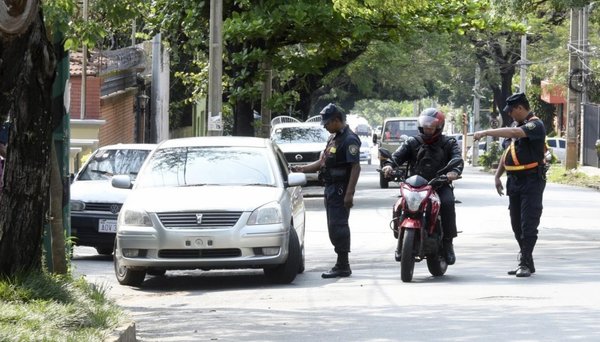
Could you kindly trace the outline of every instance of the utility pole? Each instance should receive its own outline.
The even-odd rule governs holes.
[[[223,5],[222,0],[210,0],[210,18],[209,72],[208,99],[208,118],[207,127],[209,136],[217,136],[222,135],[223,131],[222,120],[222,28],[223,24],[222,19],[222,13]]]
[[[477,63],[475,73],[475,83],[473,89],[473,132],[479,131],[480,101],[480,67]],[[474,141],[472,151],[472,166],[478,166],[478,158],[479,158],[478,154],[479,150],[478,146],[478,142]]]
[[[581,110],[579,93],[571,89],[571,78],[575,69],[580,69],[580,64],[578,56],[578,50],[580,50],[579,37],[579,28],[582,9],[571,9],[570,35],[569,48],[570,53],[569,66],[568,108],[567,115],[567,137],[566,160],[565,165],[566,169],[572,169],[577,167],[578,156],[577,155],[577,145],[578,123]]]
[[[528,61],[527,60],[527,36],[528,35],[524,34],[521,37],[521,58],[519,62],[520,68],[520,82],[519,91],[523,93],[527,92],[526,91],[526,78]]]
[[[81,83],[80,106],[80,119],[85,119],[86,113],[86,103],[87,87],[86,83],[87,77],[87,55],[88,51],[86,42],[84,41],[82,45],[82,68]],[[83,0],[83,18],[84,22],[88,22],[88,0]]]
[[[265,61],[263,64],[264,75],[265,79],[264,80],[261,101],[261,127],[262,125],[261,136],[264,138],[269,138],[271,126],[270,127],[271,117],[271,110],[268,106],[268,102],[271,98],[273,73],[272,72],[272,65],[270,61]]]

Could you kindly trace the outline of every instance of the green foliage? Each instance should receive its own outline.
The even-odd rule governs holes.
[[[479,164],[483,166],[484,168],[488,169],[495,168],[498,164],[503,153],[503,151],[500,146],[500,144],[496,141],[492,141],[486,151],[483,155],[479,156]]]
[[[105,289],[88,283],[82,278],[75,280],[69,277],[52,275],[43,272],[34,274],[22,274],[9,278],[0,279],[0,341],[94,341],[103,340],[108,332],[112,331],[124,318],[124,312],[107,298]]]
[[[571,185],[588,187],[593,188],[600,190],[600,176],[590,176],[586,174],[575,169],[571,170],[566,170],[563,165],[559,164],[552,164],[547,174],[547,178],[548,182]]]
[[[91,49],[97,47],[104,49],[110,49],[121,36],[129,37],[133,20],[142,17],[148,10],[149,3],[136,0],[89,0],[88,11],[88,20],[84,21],[82,7],[77,0],[50,0],[42,2],[46,25],[51,33],[54,29],[60,30],[65,36],[65,49],[75,51],[85,44]]]

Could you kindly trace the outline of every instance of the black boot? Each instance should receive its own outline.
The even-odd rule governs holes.
[[[338,255],[336,265],[330,270],[322,274],[322,278],[349,277],[352,273],[349,265],[348,254],[347,252],[339,252]]]
[[[326,272],[322,273],[322,278],[328,278],[345,277],[349,277],[352,273],[349,264],[345,264],[341,265],[340,264],[336,264],[332,269]]]
[[[531,274],[535,272],[535,269],[533,265],[533,259],[531,255],[522,255],[521,260],[519,264],[519,266],[515,274],[517,278],[518,277],[527,277],[531,276]]]
[[[528,268],[531,274],[535,273],[535,268],[533,260],[533,258],[531,258],[528,263]],[[515,268],[508,271],[508,275],[516,275],[521,266],[521,263],[519,263],[519,265]],[[519,253],[518,256],[518,260],[521,260],[521,253]]]
[[[445,240],[447,239],[443,240],[443,245],[446,262],[448,265],[452,265],[455,263],[456,259],[455,252],[454,254],[453,244],[451,239],[447,240]]]

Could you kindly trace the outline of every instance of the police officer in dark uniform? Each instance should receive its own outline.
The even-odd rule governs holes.
[[[331,103],[324,107],[320,114],[322,119],[321,124],[332,134],[319,160],[307,165],[293,167],[295,172],[320,172],[320,177],[325,185],[324,193],[329,237],[337,256],[337,262],[332,269],[322,274],[323,278],[347,277],[351,275],[348,256],[350,249],[350,230],[348,222],[350,209],[353,205],[353,198],[360,171],[360,158],[359,154],[361,142],[359,138],[347,125],[345,115],[333,104]]]
[[[495,177],[495,185],[499,195],[503,196],[503,189],[500,178],[505,171],[507,172],[506,190],[509,197],[509,208],[512,229],[520,248],[518,268],[509,271],[508,274],[520,277],[527,277],[536,272],[532,255],[538,236],[538,227],[543,208],[542,201],[546,183],[545,146],[545,138],[546,134],[543,122],[530,111],[530,105],[524,93],[517,93],[507,98],[505,110],[514,120],[512,126],[475,132],[473,138],[477,140],[486,136],[507,138],[503,143],[505,151],[500,161]]]
[[[420,113],[418,120],[419,135],[411,137],[394,152],[392,158],[397,166],[409,161],[410,169],[410,174],[417,174],[428,180],[434,179],[438,171],[442,169],[453,159],[462,159],[461,152],[456,139],[443,135],[443,130],[445,123],[445,114],[436,108],[427,108]],[[440,214],[442,218],[443,240],[444,256],[448,265],[453,265],[456,260],[453,244],[453,240],[457,235],[455,204],[455,198],[451,184],[447,184],[437,189],[441,203]],[[459,178],[463,169],[463,162],[461,164],[447,173],[448,180],[452,181]],[[388,179],[392,170],[391,163],[387,163],[382,169]],[[426,150],[432,153],[423,152]]]

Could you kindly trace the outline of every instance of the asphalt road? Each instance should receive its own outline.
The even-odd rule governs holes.
[[[395,240],[389,228],[391,208],[398,194],[397,186],[379,190],[375,166],[364,164],[349,223],[352,231],[351,278],[323,280],[319,275],[333,265],[335,257],[328,238],[320,188],[307,188],[306,272],[289,285],[270,285],[258,270],[240,271],[188,271],[168,272],[165,277],[147,278],[140,289],[120,286],[115,279],[110,258],[99,256],[90,248],[76,248],[73,263],[76,272],[103,286],[111,298],[130,312],[137,325],[137,336],[140,341],[508,341],[600,341],[600,224],[598,220],[600,191],[550,184],[546,188],[539,240],[534,254],[537,273],[528,279],[509,276],[505,272],[517,264],[517,246],[510,230],[506,198],[496,195],[491,175],[469,167],[465,171],[464,178],[456,182],[457,218],[460,235],[455,241],[457,263],[449,268],[445,276],[437,278],[430,276],[425,263],[416,263],[413,283],[401,283],[399,265],[393,258]]]

